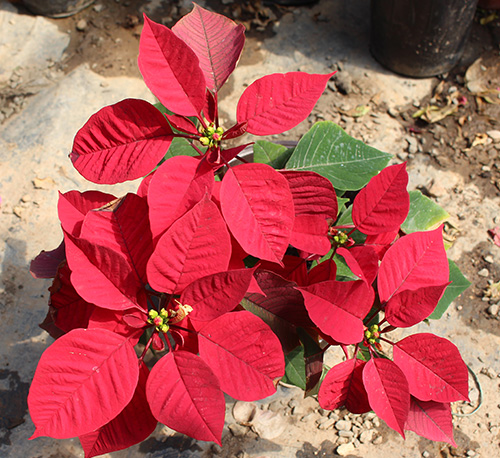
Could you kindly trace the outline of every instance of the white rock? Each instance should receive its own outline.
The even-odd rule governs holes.
[[[496,142],[500,142],[500,130],[489,130],[491,131],[487,131],[487,135],[496,143]]]
[[[346,456],[355,451],[355,447],[354,444],[350,443],[345,443],[347,444],[342,444],[337,447],[336,449],[336,453],[341,456]]]

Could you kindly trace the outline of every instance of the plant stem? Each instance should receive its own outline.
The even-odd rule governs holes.
[[[146,345],[139,359],[140,362],[142,362],[144,358],[152,343],[154,332],[157,332],[155,331],[154,330]]]

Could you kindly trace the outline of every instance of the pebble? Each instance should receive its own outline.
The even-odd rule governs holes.
[[[424,458],[428,458],[430,457],[430,453],[428,451],[424,451],[422,454],[422,457]]]
[[[500,142],[500,130],[491,130],[486,132],[489,137],[495,142]]]
[[[87,22],[85,19],[81,19],[77,22],[76,27],[76,29],[81,32],[85,31],[87,27]]]
[[[416,154],[418,151],[418,140],[411,136],[407,136],[405,139],[408,144],[408,146],[407,150],[409,154]]]
[[[341,437],[352,438],[354,435],[354,433],[355,432],[342,430],[338,432],[339,437]]]
[[[239,424],[230,424],[228,427],[228,428],[234,437],[241,437],[245,436],[247,432],[247,428],[246,427]]]
[[[335,423],[335,428],[339,431],[347,431],[351,430],[352,424],[352,422],[348,420],[340,420]]]
[[[318,429],[322,430],[326,430],[330,428],[335,424],[335,420],[333,419],[327,419],[326,421],[321,423],[318,427]]]
[[[347,444],[342,444],[337,447],[336,450],[335,450],[338,455],[343,456],[347,456],[356,450],[354,444],[350,443],[345,443]]]
[[[345,95],[352,93],[353,89],[352,78],[348,72],[344,71],[338,71],[334,77],[336,86],[339,92]]]
[[[314,413],[310,413],[302,417],[300,421],[303,422],[309,422],[313,421],[316,417]]]
[[[488,255],[484,257],[484,260],[489,263],[492,264],[494,263],[494,259],[493,256],[489,255]]]
[[[14,206],[12,210],[14,214],[15,215],[19,218],[22,218],[24,210],[24,208],[20,206]]]
[[[28,194],[26,194],[21,197],[21,201],[24,203],[28,203],[32,201],[32,199],[30,195]]]
[[[489,314],[492,316],[497,316],[500,308],[499,304],[493,304],[489,306],[487,310],[488,314]]]
[[[489,276],[489,270],[485,268],[481,269],[478,273],[479,276],[484,277],[485,277],[485,278]]]
[[[380,445],[383,441],[383,440],[382,436],[377,436],[372,442],[372,444],[376,445]]]
[[[271,440],[276,438],[282,434],[285,430],[287,426],[287,422],[285,420],[282,416],[268,410],[268,411],[259,412],[255,419],[253,420],[252,429],[263,439]]]
[[[99,13],[103,10],[104,6],[101,4],[97,4],[93,6],[93,10],[97,13]]]
[[[378,417],[374,417],[372,420],[373,426],[376,428],[380,427],[380,421]]]
[[[241,401],[237,401],[234,405],[232,410],[233,416],[236,422],[246,424],[253,420],[255,416],[257,408],[254,403]]]
[[[487,376],[488,378],[493,379],[497,378],[497,373],[491,368],[489,367],[485,368],[487,367],[483,368],[482,368],[480,373]]]
[[[372,441],[373,439],[374,431],[370,429],[369,430],[365,430],[361,433],[359,437],[359,441],[362,443],[368,443]]]

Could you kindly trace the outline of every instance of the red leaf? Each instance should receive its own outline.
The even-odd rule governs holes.
[[[254,164],[243,164],[229,169],[222,182],[221,193],[221,204],[223,216],[233,235],[245,251],[249,254],[262,259],[280,263],[288,246],[293,225],[294,211],[292,196],[286,180],[268,164]]]
[[[97,430],[81,436],[79,438],[85,453],[85,458],[90,458],[100,455],[124,449],[143,441],[153,432],[157,425],[157,421],[152,414],[146,398],[146,381],[149,374],[148,368],[144,364],[140,364],[139,381],[133,397],[129,404],[111,421]]]
[[[407,191],[408,177],[406,170],[406,163],[387,167],[371,179],[367,186],[360,190],[353,202],[352,217],[354,223],[357,229],[366,234],[376,235],[377,234],[397,230],[406,218],[409,210],[410,202],[409,195]]]
[[[385,317],[390,324],[397,327],[410,327],[422,321],[426,318],[433,312],[449,283],[439,286],[424,287],[414,291],[404,291],[393,296],[387,303],[384,310]]]
[[[367,235],[364,246],[369,246],[373,248],[376,252],[380,260],[382,260],[385,254],[397,237],[399,232],[399,229],[392,232],[382,233],[375,235]]]
[[[181,304],[187,304],[193,307],[193,311],[190,315],[190,319],[201,321],[210,321],[225,313],[233,310],[242,300],[249,286],[255,269],[239,269],[213,274],[196,280],[188,285],[181,295],[180,300]]]
[[[137,344],[144,330],[142,327],[138,328],[129,326],[124,319],[125,316],[131,317],[135,316],[138,322],[139,320],[144,324],[146,324],[146,312],[133,309],[134,310],[119,311],[111,310],[98,307],[94,307],[89,318],[88,327],[90,329],[106,329],[115,333],[123,336],[128,339],[133,347]]]
[[[329,251],[331,247],[331,243],[327,235],[328,231],[328,224],[325,218],[320,215],[311,215],[304,214],[295,216],[293,230],[290,239],[290,244],[296,248],[305,252],[322,256],[326,255]]]
[[[155,173],[155,171],[153,171],[142,179],[136,193],[139,196],[147,199],[148,190],[150,182]]]
[[[176,115],[177,114],[173,114],[163,113],[173,128],[182,132],[190,134],[199,135],[199,132],[195,124],[188,117]]]
[[[275,392],[277,382],[284,374],[284,359],[279,340],[264,322],[247,311],[242,311],[225,314],[210,322],[199,331],[199,349],[200,355],[218,377],[222,390],[233,398],[245,401],[252,401],[269,396]]]
[[[171,30],[188,45],[198,57],[201,70],[203,71],[207,87],[211,90],[218,92],[234,69],[238,61],[245,42],[244,25],[236,24],[231,20],[219,14],[213,13],[195,4],[193,10],[178,21]]]
[[[243,93],[238,103],[237,110],[237,122],[248,122],[247,132],[253,134],[262,136],[266,135],[279,134],[292,128],[307,118],[319,98],[322,94],[328,81],[333,73],[324,75],[299,72],[292,72],[284,74],[274,74],[265,76],[252,83]]]
[[[363,384],[362,375],[363,369],[366,363],[358,359],[348,359],[329,370],[322,383],[318,395],[318,400],[322,409],[333,410],[345,406],[350,412],[358,414],[369,412],[371,410],[366,391]]]
[[[206,197],[196,205],[187,213],[175,222],[159,240],[155,250],[148,263],[147,272],[150,285],[158,291],[177,294],[182,292],[189,283],[208,275],[227,270],[231,253],[231,246],[230,237],[225,223],[216,205]]]
[[[127,339],[104,329],[93,330],[75,329],[57,340],[42,354],[29,392],[28,403],[31,417],[36,427],[36,431],[30,439],[41,436],[47,436],[59,439],[64,439],[86,434],[104,425],[117,416],[132,399],[138,382],[139,368],[135,351]]]
[[[81,227],[86,214],[90,211],[101,207],[116,199],[113,195],[104,193],[97,191],[88,191],[81,193],[75,190],[63,194],[59,192],[58,208],[58,214],[63,230],[75,237],[80,237]]]
[[[410,430],[421,436],[433,441],[440,441],[448,443],[454,447],[457,447],[453,437],[453,429],[451,409],[449,403],[440,403],[433,401],[424,402],[419,400],[412,396],[411,400],[409,413],[405,429]]]
[[[146,84],[166,108],[179,115],[186,116],[199,116],[205,104],[205,95],[206,85],[204,76],[199,66],[198,58],[191,48],[168,28],[152,21],[144,14],[144,27],[140,38],[138,65]]]
[[[146,101],[134,99],[126,99],[115,104],[104,108],[94,114],[78,132],[74,140],[73,148],[70,157],[75,168],[87,179],[95,183],[104,184],[113,184],[139,178],[151,172],[164,156],[170,145],[173,137],[172,131],[168,123],[159,110]]]
[[[314,172],[308,171],[285,171],[283,170],[279,172],[287,179],[293,198],[295,210],[295,215],[317,215],[336,220],[338,211],[338,204],[336,194],[332,184],[328,179]]]
[[[226,131],[223,134],[222,139],[227,140],[232,139],[240,136],[246,133],[247,126],[247,122],[243,122],[241,123],[237,123]]]
[[[365,366],[363,370],[363,382],[368,395],[369,404],[377,415],[386,422],[388,426],[395,430],[404,437],[404,427],[407,419],[410,406],[410,394],[408,388],[408,382],[405,376],[399,367],[393,362],[387,359],[381,358],[373,358]]]
[[[39,279],[53,278],[56,276],[59,265],[66,259],[64,241],[62,241],[58,247],[49,251],[42,250],[30,263],[30,272],[33,277]]]
[[[214,178],[212,169],[202,165],[199,160],[188,156],[175,156],[164,162],[156,171],[150,182],[148,190],[149,218],[154,239],[156,240],[177,220],[202,199],[207,192],[210,197],[213,188]]]
[[[82,298],[101,307],[113,310],[125,310],[131,308],[143,308],[141,300],[141,293],[143,286],[129,261],[121,254],[107,247],[92,244],[84,239],[77,240],[66,234],[65,239],[67,259],[71,272],[71,282],[78,293]]]
[[[84,328],[88,327],[90,317],[96,306],[82,299],[76,291],[70,281],[70,271],[66,263],[59,269],[57,276],[49,289],[50,293],[49,305],[53,309],[54,324],[65,333],[77,328]]]
[[[80,237],[96,245],[108,248],[122,255],[133,268],[139,284],[146,284],[146,265],[152,253],[152,237],[149,225],[148,206],[144,199],[134,194],[130,193],[98,210],[90,211],[85,217],[82,227]]]
[[[287,280],[295,283],[300,286],[307,285],[307,263],[304,259],[297,256],[285,255],[283,258],[283,265],[279,265],[275,263],[267,261],[261,261],[259,264],[259,271],[270,271],[275,273]]]
[[[216,376],[201,358],[191,353],[184,351],[176,351],[163,356],[153,368],[147,382],[146,390],[147,398],[153,414],[160,422],[173,429],[197,440],[214,441],[220,445],[225,413],[225,401]]]
[[[331,280],[335,280],[336,278],[337,266],[333,258],[330,258],[318,264],[309,271],[308,276],[308,280],[307,284],[310,285],[321,282]]]
[[[367,285],[371,285],[377,276],[379,266],[378,265],[378,256],[375,250],[369,246],[353,246],[349,250],[343,247],[339,247],[336,252],[338,254],[344,258],[347,264],[353,273],[362,280],[366,282]]]
[[[442,238],[442,226],[432,231],[412,233],[401,238],[389,248],[381,263],[378,278],[378,289],[381,302],[387,302],[394,294],[409,290],[415,290],[422,287],[439,286],[448,282],[449,272],[448,262]]]
[[[345,344],[355,344],[360,342],[363,338],[364,326],[362,321],[371,308],[375,297],[373,289],[361,281],[342,282],[338,281],[326,281],[302,288],[298,288],[304,298],[306,307],[313,322],[318,326],[321,331],[330,336],[337,342]]]
[[[262,294],[259,293],[247,294],[245,299],[242,303],[243,307],[259,317],[270,327],[280,340],[285,353],[287,353],[296,348],[299,343],[296,327],[306,327],[314,325],[310,320],[304,305],[304,301],[301,294],[295,288],[296,284],[292,282],[285,280],[273,272],[258,270],[255,275]]]
[[[411,394],[423,401],[452,402],[463,400],[468,401],[468,372],[467,367],[463,361],[456,346],[446,339],[427,333],[421,333],[407,337],[393,346],[394,356],[394,362],[402,369],[408,380]]]

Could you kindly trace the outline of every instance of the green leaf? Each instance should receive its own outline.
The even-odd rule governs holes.
[[[281,381],[298,387],[305,391],[306,387],[306,376],[305,371],[304,348],[302,345],[300,345],[285,356],[285,374]]]
[[[199,153],[191,146],[191,142],[184,138],[175,137],[172,142],[165,156],[164,160],[168,159],[174,156],[179,156],[183,155],[197,157]],[[198,149],[202,150],[203,154],[206,150],[205,146]]]
[[[293,148],[288,148],[282,145],[262,140],[257,140],[253,146],[254,156],[254,163],[264,163],[269,165],[276,169],[283,169],[287,161],[293,152]]]
[[[345,207],[346,205],[350,200],[349,198],[339,197],[337,193],[338,210],[338,214],[343,214],[341,213],[345,211]],[[351,217],[351,221],[352,223],[352,219]]]
[[[451,303],[463,292],[468,288],[471,284],[465,277],[457,266],[452,260],[448,260],[449,266],[449,279],[452,283],[447,287],[442,297],[438,303],[433,313],[428,317],[431,319],[440,319]]]
[[[336,189],[345,190],[359,190],[368,183],[370,179],[382,170],[389,162],[391,155],[370,147],[346,134],[344,130],[337,125],[329,121],[323,121],[317,123],[302,137],[286,165],[287,170],[308,170],[316,172],[330,180]]]
[[[425,231],[438,226],[442,222],[448,218],[449,214],[437,204],[417,190],[409,191],[410,199],[410,207],[408,215],[406,219],[401,226],[401,228],[406,234],[420,231]]]

